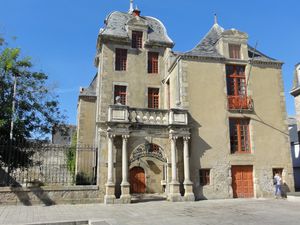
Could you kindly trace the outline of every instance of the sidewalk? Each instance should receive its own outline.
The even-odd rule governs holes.
[[[188,202],[176,203],[161,201],[123,205],[109,205],[99,204],[77,205],[31,206],[0,206],[0,224],[10,225],[23,224],[45,224],[46,222],[65,221],[81,221],[76,224],[87,224],[87,221],[91,219],[103,221],[93,224],[102,225],[191,225],[197,224],[216,225],[240,225],[245,224],[280,225],[284,224],[293,225],[299,225],[300,217],[299,209],[300,207],[300,200],[292,200],[258,199],[230,199],[228,200],[210,200],[195,202]]]

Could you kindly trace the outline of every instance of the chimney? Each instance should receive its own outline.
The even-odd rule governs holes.
[[[133,10],[132,15],[134,16],[138,16],[139,17],[141,12],[137,7]]]

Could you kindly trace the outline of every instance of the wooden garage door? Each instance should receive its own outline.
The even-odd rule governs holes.
[[[232,166],[232,179],[233,197],[236,198],[250,198],[254,196],[253,189],[253,166]]]
[[[145,181],[145,173],[143,168],[139,167],[133,167],[130,171],[130,192],[133,193],[145,193],[146,188]]]

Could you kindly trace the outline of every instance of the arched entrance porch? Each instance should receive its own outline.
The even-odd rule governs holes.
[[[165,153],[162,148],[158,145],[151,143],[145,143],[147,144],[142,144],[135,148],[131,153],[129,161],[130,165],[129,167],[130,171],[130,177],[129,181],[130,185],[130,192],[133,194],[139,193],[156,194],[164,194],[167,180],[167,158]]]

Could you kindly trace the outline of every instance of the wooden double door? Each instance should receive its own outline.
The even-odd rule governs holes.
[[[133,167],[130,171],[130,192],[133,193],[145,193],[146,189],[145,178],[145,172],[143,168],[139,167]]]
[[[236,198],[250,198],[254,196],[253,181],[253,166],[232,166],[232,179],[233,197]]]

